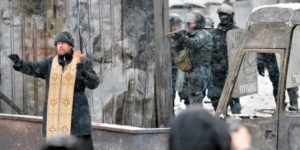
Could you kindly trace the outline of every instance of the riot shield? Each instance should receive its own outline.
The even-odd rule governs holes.
[[[293,34],[291,48],[289,60],[288,69],[287,79],[286,83],[286,87],[289,88],[296,87],[300,85],[300,69],[298,65],[300,64],[300,45],[299,41],[300,37],[300,26],[298,26],[294,29]]]
[[[257,78],[257,68],[256,53],[252,53],[249,55],[245,55],[245,57],[241,66],[240,69],[236,85],[233,92],[232,97],[239,97],[257,93],[258,89]],[[241,49],[242,45],[242,39],[244,31],[244,29],[234,29],[236,30],[231,30],[227,32],[227,43],[228,53],[229,71],[228,75],[230,76],[232,73],[234,68],[232,67],[234,62],[238,62],[234,60],[239,58],[235,57],[240,55],[236,55],[243,49]]]

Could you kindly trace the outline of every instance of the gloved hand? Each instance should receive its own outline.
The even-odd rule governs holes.
[[[264,78],[265,74],[264,69],[264,65],[262,64],[258,64],[257,67],[259,75],[263,76]]]
[[[22,66],[22,62],[20,58],[17,54],[11,54],[8,56],[10,60],[11,59],[13,62],[15,67],[21,67]]]
[[[77,70],[82,77],[85,78],[87,77],[87,73],[84,69],[84,65],[82,63],[78,63],[76,67]]]
[[[175,34],[174,32],[174,37],[175,39],[179,39],[183,36],[185,35],[181,32],[176,32]]]
[[[170,34],[170,36],[176,39],[178,39],[182,37],[183,36],[188,36],[189,38],[190,34],[187,30],[180,30],[178,31],[174,31],[175,33]]]
[[[8,57],[14,62],[12,63],[16,63],[20,62],[20,57],[16,54],[10,54]]]
[[[188,37],[184,35],[182,36],[178,39],[178,42],[182,44],[184,47],[188,45],[189,45],[188,42]]]
[[[181,30],[180,33],[188,37],[192,36],[191,35],[189,31],[185,30]]]

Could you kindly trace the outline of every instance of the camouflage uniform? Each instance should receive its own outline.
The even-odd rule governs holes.
[[[172,97],[173,101],[175,99],[176,91],[176,83],[178,68],[176,64],[174,62],[174,56],[172,56]],[[185,105],[188,105],[189,103],[188,96],[189,98],[188,88],[187,84],[188,85],[186,76],[185,74],[183,86],[181,91],[178,92],[180,99],[185,101]],[[182,45],[175,39],[170,38],[170,47],[177,52],[178,52],[183,49]]]
[[[175,65],[174,60],[175,54],[173,53],[178,53],[179,51],[183,49],[177,41],[176,43],[176,39],[172,38],[169,39],[170,44],[172,59],[172,71],[171,69],[172,77],[172,93],[173,107],[174,107],[176,92],[176,84],[177,72],[178,70],[176,64]],[[182,23],[182,21],[181,16],[180,16],[177,14],[170,14],[169,20],[170,26],[170,31],[173,32],[174,32],[172,28],[173,27],[177,25]]]
[[[210,54],[212,46],[212,38],[210,34],[206,31],[204,30],[195,30],[190,33],[191,35],[188,39],[186,45],[187,48],[189,53],[189,57],[191,61],[192,67],[191,71],[186,74],[187,75],[189,94],[189,100],[191,104],[196,103],[202,103],[204,96],[203,94],[207,88],[209,82],[210,74],[209,68]]]
[[[174,47],[176,45],[179,47],[183,47],[185,46],[187,48],[189,57],[191,61],[192,67],[190,71],[186,73],[186,77],[188,88],[188,95],[185,88],[184,94],[189,97],[189,101],[191,104],[196,103],[202,103],[203,97],[204,99],[203,93],[207,87],[209,82],[210,74],[209,68],[210,54],[212,46],[212,40],[211,36],[207,31],[203,30],[199,29],[201,30],[194,30],[190,32],[189,37],[185,38],[184,42],[179,39],[174,43]]]
[[[258,53],[257,55],[258,71],[260,75],[264,76],[264,72],[265,68],[267,69],[269,73],[269,77],[272,83],[273,87],[273,94],[275,98],[275,102],[277,102],[277,98],[276,98],[278,91],[279,76],[279,72],[275,54],[262,53]],[[290,100],[290,105],[289,110],[292,111],[298,111],[298,87],[294,87],[296,88],[288,88],[287,90]]]
[[[189,99],[189,92],[188,85],[188,81],[186,77],[187,76],[185,76],[182,88],[182,90],[178,92],[179,96],[181,100],[184,100],[184,104],[187,105],[189,105],[190,104]]]
[[[174,62],[174,55],[172,55],[172,98],[174,101],[176,93],[176,87],[175,89],[176,83],[177,73],[178,69],[177,71],[177,66]],[[179,41],[178,43],[176,39],[172,38],[170,38],[170,48],[178,53],[179,51],[183,49],[182,45],[180,45]]]
[[[183,32],[178,32],[174,34],[174,38],[179,44],[181,48],[185,47],[187,49],[189,58],[190,59],[192,68],[186,74],[186,79],[188,80],[189,102],[192,104],[197,103],[201,105],[204,97],[203,93],[207,87],[210,75],[209,66],[211,49],[212,47],[212,37],[207,31],[203,30],[205,23],[205,18],[201,13],[197,12],[191,12],[186,15],[185,21],[187,24],[189,31]]]
[[[216,109],[223,89],[228,73],[228,54],[227,49],[226,34],[229,30],[236,29],[238,28],[233,20],[233,10],[230,14],[225,11],[226,12],[224,12],[217,10],[220,16],[222,12],[230,16],[229,20],[223,24],[221,20],[221,22],[218,26],[214,33],[213,40],[212,56],[210,66],[211,64],[212,81],[208,91],[208,96],[211,100],[213,106],[216,111]],[[239,98],[232,98],[230,105],[232,113],[240,113],[241,109],[241,104],[240,106]],[[229,7],[231,6],[227,6],[225,7]]]
[[[178,93],[180,98],[184,100],[185,100],[185,104],[187,105],[191,104],[190,103],[188,99],[189,98],[188,81],[186,77],[184,80],[184,81],[183,85],[182,90]],[[214,33],[214,21],[210,18],[212,17],[206,16],[205,17],[205,25],[204,30],[205,30],[212,36]],[[206,95],[206,89],[204,89],[202,93],[203,97],[207,96]],[[206,77],[206,79],[209,78],[208,82],[207,80],[208,86],[209,86],[211,79],[210,77]],[[210,55],[212,54],[207,54]],[[209,55],[208,57],[210,57]]]

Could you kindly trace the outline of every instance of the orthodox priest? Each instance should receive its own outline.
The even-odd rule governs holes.
[[[85,57],[81,56],[81,52],[79,51],[74,52],[73,48],[74,46],[74,40],[72,36],[69,32],[64,31],[57,34],[54,41],[54,45],[56,46],[57,54],[56,56],[47,58],[43,61],[37,62],[30,62],[19,59],[21,58],[16,54],[12,54],[8,56],[14,62],[13,68],[17,71],[21,72],[25,74],[44,79],[46,81],[47,93],[47,98],[45,102],[43,114],[43,135],[48,139],[58,134],[73,135],[79,138],[86,150],[94,149],[91,134],[92,129],[91,124],[91,118],[89,106],[85,93],[85,88],[94,89],[99,85],[99,79],[93,69],[91,60]]]

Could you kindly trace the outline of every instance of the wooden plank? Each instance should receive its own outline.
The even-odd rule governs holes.
[[[32,10],[30,5],[28,5],[28,2],[24,1],[20,1],[20,4],[19,9],[22,15],[21,32],[22,30],[22,48],[21,46],[22,52],[22,59],[28,61],[33,61],[34,59],[34,47],[33,40],[34,42],[33,27],[34,25],[32,20],[30,11],[27,10]],[[23,75],[24,80],[23,91],[23,104],[25,108],[26,109],[24,109],[27,114],[35,115],[36,113],[35,109],[36,110],[35,106],[36,104],[34,98],[35,98],[34,93],[34,84],[35,80],[34,78],[27,75]],[[33,3],[32,6],[34,6]]]
[[[110,64],[100,59],[101,67],[103,74],[103,82],[100,86],[102,106],[102,112],[103,122],[114,123],[118,123],[128,125],[147,127],[156,127],[159,125],[166,125],[167,120],[163,121],[162,119],[167,119],[170,115],[168,110],[172,110],[172,105],[169,103],[171,100],[170,92],[167,91],[172,88],[168,88],[162,91],[155,90],[157,82],[159,82],[158,86],[164,86],[166,82],[167,87],[170,86],[171,81],[168,83],[167,77],[171,75],[166,72],[171,65],[170,63],[162,64],[169,61],[164,59],[171,56],[160,56],[170,51],[164,51],[164,45],[160,45],[160,47],[155,47],[155,43],[160,44],[164,43],[163,35],[165,23],[155,24],[155,21],[168,20],[166,17],[163,18],[156,14],[157,20],[153,19],[155,14],[153,1],[123,0],[120,16],[112,13],[111,15],[117,20],[112,20],[112,27],[114,27],[112,36],[113,41],[118,41],[118,37],[121,42],[112,43],[112,63]],[[158,107],[162,109],[169,108],[158,118],[161,119],[159,123],[156,122],[156,115],[160,115],[153,108]],[[121,26],[116,28],[113,23],[118,21],[118,17],[120,18]],[[108,28],[105,22],[105,13],[103,18],[103,31]],[[160,12],[165,11],[163,4],[157,6],[157,9],[161,9]],[[161,28],[160,32],[155,30],[156,27]],[[157,99],[157,105],[154,105],[154,100]],[[105,2],[102,6],[106,8]],[[154,32],[159,35],[160,36],[155,36]],[[101,51],[104,49],[101,45]],[[119,27],[121,31],[117,31]],[[158,95],[154,93],[158,91]],[[160,66],[164,69],[159,69]],[[157,71],[161,73],[156,74]],[[120,44],[120,50],[118,44]]]
[[[10,53],[11,55],[12,43],[11,44],[12,37],[12,28],[11,30],[12,22],[12,2],[8,0],[2,0],[0,6],[2,14],[2,19],[4,19],[5,20],[1,20],[1,31],[2,35],[1,46],[1,58],[2,56],[1,63],[1,69],[2,85],[1,89],[4,95],[5,95],[11,100],[13,99],[12,82],[12,72],[13,70],[11,61],[7,57]],[[12,113],[12,109],[6,104],[2,102],[2,108],[3,112],[8,113]]]
[[[3,81],[2,76],[2,72],[5,71],[1,68],[3,68],[2,62],[3,58],[1,57],[4,57],[2,53],[1,54],[2,48],[2,42],[0,42],[0,90],[2,93],[3,86],[2,79]],[[3,17],[0,17],[0,34],[1,32],[0,36],[0,40],[3,41],[2,33],[3,31],[2,26],[3,22],[4,24]],[[0,100],[0,112],[3,112],[3,104],[1,103],[5,103]],[[3,12],[2,9],[3,11],[3,6],[4,6],[3,2],[0,0],[0,11]]]
[[[111,11],[112,7],[111,2],[113,0],[103,0],[102,5],[102,19],[101,34],[105,36],[101,36],[101,52],[100,54],[106,63],[111,63],[113,62],[112,55],[112,43],[113,39],[112,34],[112,24]]]
[[[48,47],[46,47],[47,39],[47,33],[45,23],[45,17],[43,14],[39,14],[42,16],[35,16],[34,18],[36,26],[36,41],[35,39],[36,45],[36,60],[34,61],[44,61],[46,57],[45,49]],[[35,100],[36,100],[37,111],[37,115],[42,115],[44,103],[46,99],[46,84],[44,80],[42,79],[36,78],[35,90],[36,94]]]
[[[67,7],[67,19],[68,28],[67,30],[71,32],[75,40],[75,50],[80,49],[81,49],[85,52],[86,52],[88,57],[91,57],[93,50],[92,43],[93,43],[91,39],[97,38],[97,33],[99,33],[99,27],[97,24],[92,24],[96,21],[97,23],[98,16],[98,12],[99,8],[97,6],[99,2],[100,1],[92,0],[94,1],[86,0],[79,0],[77,1],[67,1],[66,7]],[[92,118],[94,118],[93,109],[94,104],[93,103],[93,95],[94,97],[93,91],[87,89],[86,92],[87,98],[88,98],[91,110]],[[94,18],[96,19],[91,19]]]
[[[91,26],[90,21],[90,1],[88,0],[80,0],[79,2],[78,9],[77,7],[79,14],[79,22],[78,20],[79,26],[81,28],[79,28],[80,42],[77,44],[80,44],[80,47],[82,47],[82,49],[80,49],[88,54],[88,55],[91,54],[91,48],[90,41],[91,37],[90,34],[91,34],[90,30]]]
[[[122,3],[122,16],[114,15],[117,19],[119,17],[121,21],[121,32],[122,42],[117,44],[121,44],[121,50],[118,49],[118,45],[112,46],[112,65],[102,63],[103,74],[103,83],[101,83],[100,88],[104,95],[102,100],[103,102],[103,114],[104,122],[112,122],[136,126],[151,127],[151,124],[144,120],[152,120],[153,116],[154,88],[153,72],[148,73],[148,68],[151,72],[152,55],[148,55],[153,51],[152,47],[154,42],[151,43],[153,33],[151,27],[147,26],[147,22],[151,22],[151,16],[153,12],[151,10],[151,2],[137,1],[124,1]],[[118,35],[115,29],[113,35]]]
[[[2,74],[3,70],[1,69],[2,67],[2,56],[1,49],[2,49],[0,44],[0,68],[1,66],[0,71],[0,92],[2,92],[2,85],[3,87],[2,80]],[[2,24],[4,21],[3,22],[2,17],[0,17],[0,33],[2,33]],[[2,1],[0,0],[0,10],[2,13],[3,6]],[[4,102],[0,101],[0,112],[4,111],[2,109],[2,103]],[[0,34],[0,40],[3,41],[2,34]],[[2,43],[2,42],[0,43],[1,45]]]
[[[83,47],[85,47],[84,52],[88,53],[87,54],[87,57],[91,58],[92,54],[93,56],[92,41],[92,37],[95,33],[93,30],[93,21],[91,17],[91,8],[93,4],[92,4],[91,0],[87,0],[84,4],[83,2],[79,9],[81,13],[86,14],[83,16],[86,16],[81,23],[83,27],[81,31],[82,40],[83,39],[87,39],[82,43],[84,44]],[[94,106],[93,95],[94,95],[92,90],[87,89],[86,92],[87,98],[89,103],[91,115],[92,117],[92,121],[95,121],[94,117],[95,115],[93,110]],[[94,3],[97,7],[97,2],[95,2]],[[87,11],[84,11],[85,10]]]
[[[21,58],[22,56],[22,33],[21,24],[22,18],[19,12],[18,11],[20,7],[20,1],[12,1],[12,5],[14,6],[12,10],[13,12],[13,17],[12,36],[12,53],[18,54]],[[24,106],[23,99],[24,95],[23,94],[23,79],[24,79],[22,74],[16,71],[13,71],[12,73],[13,81],[12,79],[13,85],[12,83],[13,89],[13,101],[17,106],[23,110],[24,110]]]
[[[105,83],[101,83],[99,88],[103,97],[101,95],[102,107],[102,113],[103,121],[106,122],[116,123],[116,117],[117,119],[116,112],[120,109],[116,107],[117,99],[118,95],[122,94],[126,89],[124,89],[122,81],[124,81],[123,77],[119,77],[111,74],[114,72],[117,74],[121,74],[121,67],[116,65],[120,65],[116,59],[118,58],[114,57],[119,54],[114,53],[113,44],[114,40],[113,33],[114,24],[113,15],[113,0],[103,0],[101,3],[101,26],[100,31],[101,37],[99,40],[101,47],[100,51],[97,51],[100,57],[101,63],[101,67],[100,69],[103,74],[105,73],[107,75],[103,75]],[[104,93],[108,93],[104,91],[109,91],[108,95]],[[114,87],[113,85],[117,85],[119,87]],[[108,84],[113,83],[112,86]],[[110,106],[112,107],[107,107],[107,105]]]
[[[79,50],[80,48],[79,31],[80,25],[79,27],[80,13],[78,11],[78,5],[80,0],[74,0],[72,1],[66,1],[67,7],[66,6],[67,10],[66,14],[67,21],[66,25],[65,30],[70,32],[72,35],[74,39],[75,45],[74,50]]]
[[[154,35],[153,16],[153,1],[145,1],[147,0],[140,1],[136,0],[132,1],[126,0],[123,7],[124,7],[123,16],[127,18],[126,16],[131,16],[123,22],[124,29],[123,38],[128,40],[129,46],[123,48],[127,51],[124,51],[125,54],[133,57],[132,62],[134,73],[129,79],[129,86],[133,81],[134,86],[132,85],[129,93],[132,93],[129,98],[126,99],[126,103],[131,102],[127,100],[132,99],[135,103],[132,104],[134,108],[130,115],[137,115],[141,117],[136,118],[132,118],[132,122],[135,126],[139,124],[143,127],[155,127],[150,120],[155,120],[154,105],[155,96],[154,85],[154,71],[153,67],[155,63],[154,61],[154,40],[153,33]],[[130,60],[130,57],[126,58]]]
[[[90,56],[92,52],[91,38],[91,31],[92,25],[90,21],[91,21],[90,9],[90,0],[81,0],[79,3],[78,8],[77,8],[79,13],[80,19],[79,17],[79,22],[78,22],[80,27],[78,31],[79,32],[80,40],[79,38],[80,43],[77,44],[80,44],[81,50],[87,54],[87,57],[91,57]],[[91,114],[93,117],[92,105],[93,107],[93,94],[92,90],[86,89],[86,91],[85,93],[87,97],[88,101],[90,105]]]
[[[102,20],[103,16],[102,17],[103,11],[103,1],[92,0],[91,11],[91,19],[93,23],[91,25],[92,31],[93,31],[91,43],[93,47],[93,51],[91,57],[93,61],[94,69],[98,75],[99,78],[102,83],[102,76],[103,72],[101,60],[103,60],[103,56],[101,50],[102,50],[101,39],[102,35],[103,37],[102,29],[103,23],[102,25],[103,19]],[[92,105],[91,109],[92,113],[92,117],[93,121],[98,122],[103,122],[104,119],[102,114],[103,106],[103,95],[101,86],[97,87],[99,88],[93,90],[93,98],[91,103],[90,104]]]
[[[24,21],[23,32],[24,30],[23,39],[23,53],[24,51],[23,57],[24,55],[23,59],[27,61],[35,61],[35,51],[36,53],[34,40],[35,34],[35,23],[33,19],[34,18],[30,18],[24,17]],[[27,105],[27,114],[32,115],[37,115],[37,104],[35,98],[35,90],[34,92],[36,82],[37,78],[36,80],[34,77],[28,75],[24,75],[25,80],[24,85],[24,94],[26,99]]]
[[[122,54],[122,38],[121,25],[122,27],[121,21],[122,5],[121,0],[108,0],[104,1],[97,2],[96,0],[91,2],[96,4],[94,6],[95,7],[90,10],[96,10],[98,5],[99,10],[97,10],[98,14],[92,12],[96,11],[91,11],[91,22],[99,22],[96,24],[90,24],[90,29],[98,31],[91,33],[92,37],[91,43],[93,46],[93,54],[94,64],[94,68],[100,78],[102,79],[103,69],[107,68],[108,69],[114,67],[111,63],[113,61],[113,57],[118,56],[118,60]],[[94,121],[101,121],[102,117],[103,97],[101,97],[101,93],[103,95],[101,87],[93,90],[93,98],[91,102],[93,107],[91,109],[93,113],[93,117]],[[115,116],[115,109],[113,109],[111,115]],[[118,62],[120,70],[121,68],[120,64]]]
[[[172,114],[173,110],[172,106],[173,106],[172,102],[173,102],[172,98],[171,75],[171,57],[168,42],[166,35],[169,29],[168,22],[167,24],[168,16],[168,1],[162,0],[154,0],[154,18],[155,44],[156,54],[155,56],[156,60],[155,82],[156,92],[155,90],[156,107],[155,105],[157,116],[157,127],[166,127],[168,124]]]

